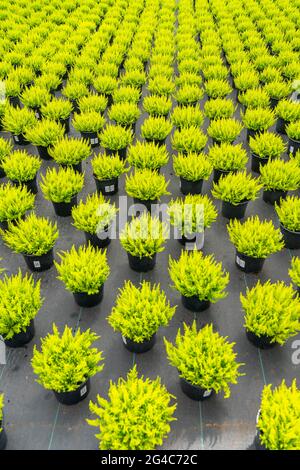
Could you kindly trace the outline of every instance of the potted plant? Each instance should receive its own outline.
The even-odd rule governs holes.
[[[288,152],[295,156],[298,150],[300,150],[300,120],[294,122],[292,122],[286,126],[286,132],[288,136],[289,140],[288,145]]]
[[[113,93],[112,94],[113,103],[119,103],[123,102],[138,103],[141,97],[141,90],[138,88],[131,86],[125,86],[123,85],[118,88],[114,89]]]
[[[226,66],[222,64],[210,64],[212,65],[203,66],[203,73],[205,80],[218,79],[223,80],[221,79],[226,79],[228,75],[228,70]]]
[[[70,129],[69,124],[69,119],[73,109],[71,102],[67,100],[59,98],[53,98],[51,101],[41,106],[41,114],[44,118],[58,122],[63,125],[66,133],[68,133]]]
[[[251,151],[251,155],[252,159],[251,166],[252,171],[260,174],[260,166],[264,165],[272,158],[278,158],[286,151],[286,146],[284,142],[281,137],[273,133],[265,132],[250,138],[249,141],[249,146]]]
[[[2,120],[3,127],[5,131],[11,132],[13,140],[16,145],[20,145],[24,146],[29,144],[24,135],[26,131],[36,125],[36,119],[34,113],[26,108],[19,108],[7,107],[4,116]]]
[[[166,146],[161,146],[152,142],[137,141],[136,143],[132,145],[128,148],[127,157],[127,161],[130,166],[133,166],[138,169],[147,169],[160,171],[160,168],[167,164],[169,159],[169,155]]]
[[[41,176],[40,186],[44,197],[53,203],[54,208],[56,215],[64,217],[70,216],[72,209],[77,203],[77,195],[82,189],[84,185],[84,175],[71,168],[61,168],[57,170],[48,168],[46,174]]]
[[[14,107],[15,108],[20,108],[20,99],[19,97],[21,93],[22,89],[20,82],[16,79],[7,79],[5,82],[5,94],[8,99],[10,106]]]
[[[300,248],[300,201],[299,197],[293,197],[289,196],[284,200],[282,200],[280,204],[275,203],[275,210],[279,219],[280,223],[280,227],[283,237],[286,248],[292,249],[296,249]]]
[[[21,100],[24,105],[25,106],[30,109],[33,110],[37,119],[41,119],[42,115],[41,114],[41,107],[47,103],[51,101],[51,95],[49,91],[44,87],[37,86],[33,86],[25,89],[21,95]]]
[[[165,176],[146,168],[141,170],[139,169],[135,170],[135,172],[131,174],[126,176],[125,188],[126,192],[129,196],[134,198],[134,204],[142,204],[146,207],[149,212],[151,211],[152,204],[156,204],[157,202],[162,196],[171,194],[167,190],[169,182],[166,181]]]
[[[202,84],[203,80],[201,75],[199,75],[198,71],[194,73],[195,72],[191,72],[187,71],[186,72],[182,72],[180,75],[175,77],[175,82],[176,86],[180,87],[180,86],[189,84],[190,85],[196,85],[200,86]]]
[[[258,193],[262,187],[262,186],[257,179],[248,174],[245,172],[230,173],[221,177],[218,182],[213,184],[212,196],[222,201],[222,215],[227,218],[230,219],[234,218],[239,219],[243,218],[249,201],[257,199]]]
[[[78,107],[80,112],[84,113],[93,111],[99,113],[104,113],[107,107],[108,101],[106,96],[104,95],[98,95],[93,93],[89,94],[89,95],[81,97],[78,101]]]
[[[235,111],[235,107],[233,101],[228,99],[217,98],[217,99],[208,100],[204,106],[204,110],[205,116],[212,120],[227,119],[232,118]]]
[[[49,154],[57,164],[63,167],[68,167],[80,172],[82,171],[82,162],[88,158],[91,154],[91,147],[88,142],[83,139],[72,138],[64,137],[55,143],[53,147],[49,148]]]
[[[141,88],[146,83],[147,79],[145,72],[142,70],[129,70],[131,71],[126,71],[120,78],[122,85],[133,86],[137,88]]]
[[[173,283],[173,288],[180,292],[183,306],[189,310],[196,312],[201,312],[208,309],[211,303],[217,302],[228,295],[224,291],[229,281],[229,274],[222,270],[222,263],[216,263],[212,255],[206,256],[200,251],[193,250],[191,251],[182,251],[179,260],[169,259],[169,273]]]
[[[257,347],[263,349],[273,348],[277,344],[282,345],[291,337],[296,335],[300,329],[300,302],[299,297],[295,295],[293,287],[285,285],[282,280],[272,284],[269,280],[262,285],[259,280],[253,288],[247,290],[246,295],[240,295],[242,307],[245,313],[245,327],[248,340]]]
[[[260,73],[260,81],[262,84],[266,84],[277,80],[282,80],[282,75],[280,71],[281,70],[279,70],[273,66],[266,66]]]
[[[298,293],[300,293],[300,258],[298,257],[293,257],[291,263],[291,267],[289,270],[289,275],[291,279],[297,288]]]
[[[132,130],[128,129],[118,125],[107,125],[99,136],[101,145],[105,150],[107,154],[114,154],[118,153],[121,159],[126,159],[126,153],[128,145],[132,143],[133,137]]]
[[[229,398],[231,394],[230,384],[237,384],[238,377],[245,374],[240,373],[239,369],[243,364],[237,362],[236,358],[237,354],[233,350],[235,343],[230,343],[227,337],[221,336],[218,332],[214,332],[212,325],[207,325],[197,331],[196,321],[193,322],[191,326],[184,324],[184,333],[182,334],[179,328],[175,341],[175,345],[165,339],[166,352],[171,365],[177,368],[180,379],[181,390],[190,398],[194,400],[201,401],[209,398],[215,393],[224,392],[224,398]]]
[[[124,102],[122,103],[117,103],[112,105],[108,113],[109,119],[115,121],[116,124],[123,126],[127,128],[131,128],[134,133],[135,128],[135,124],[139,117],[141,113],[139,109],[137,104],[133,103]]]
[[[90,390],[90,379],[103,369],[104,365],[100,363],[103,361],[102,352],[91,346],[99,337],[89,329],[83,332],[78,329],[74,334],[71,328],[66,325],[61,335],[57,327],[54,323],[53,325],[53,333],[48,333],[46,337],[42,338],[40,351],[34,345],[33,356],[31,362],[34,373],[38,376],[38,381],[45,389],[53,391],[55,396],[59,402],[65,405],[74,405],[86,398]]]
[[[247,130],[247,139],[249,143],[250,137],[254,137],[261,132],[267,131],[275,122],[275,116],[273,111],[269,109],[259,108],[252,109],[248,107],[245,112],[242,116],[242,121]]]
[[[78,102],[81,97],[89,95],[89,89],[84,83],[76,81],[68,81],[65,87],[63,88],[62,93],[67,99],[71,101],[73,108],[74,113],[79,111]]]
[[[31,155],[24,150],[17,150],[4,157],[2,161],[2,166],[4,171],[6,175],[16,186],[20,186],[25,185],[29,192],[30,190],[33,194],[37,194],[38,191],[36,179],[38,170],[40,169],[42,163],[39,157]]]
[[[11,154],[13,150],[13,146],[10,140],[7,140],[1,137],[0,138],[0,178],[1,178],[5,177],[5,173],[3,168],[2,166],[2,162]]]
[[[37,123],[34,127],[26,129],[25,134],[25,139],[31,142],[32,144],[37,146],[38,152],[41,158],[48,161],[51,157],[49,151],[50,147],[53,147],[56,143],[58,141],[64,137],[64,127],[59,123],[47,119],[43,119]]]
[[[253,89],[249,89],[247,90],[243,93],[239,93],[238,99],[241,104],[246,108],[252,109],[261,108],[268,108],[270,104],[270,100],[269,96],[266,91],[262,88],[257,88]]]
[[[107,320],[114,330],[121,333],[124,345],[129,351],[137,353],[143,353],[152,349],[156,341],[156,334],[159,328],[163,326],[167,326],[175,313],[177,307],[171,307],[164,292],[160,288],[159,284],[152,285],[144,280],[139,287],[134,286],[131,281],[126,281],[123,288],[119,290],[119,294],[111,313]]]
[[[180,129],[182,128],[197,127],[201,127],[204,121],[204,117],[202,112],[199,106],[186,106],[182,107],[180,106],[176,106],[173,111],[171,115],[171,121],[173,125]]]
[[[156,254],[163,251],[164,249],[163,245],[167,238],[166,228],[165,224],[161,223],[158,217],[152,217],[148,212],[144,212],[138,217],[133,218],[129,223],[128,221],[120,236],[120,242],[125,251],[127,252],[130,268],[138,272],[146,272],[151,270],[155,267],[156,261]]]
[[[252,70],[248,70],[238,74],[234,79],[235,88],[239,90],[239,92],[244,92],[249,89],[253,89],[258,87],[259,85],[259,76],[257,72]]]
[[[292,122],[300,120],[300,103],[296,101],[288,100],[280,100],[276,108],[276,114],[277,118],[276,131],[281,134],[286,134],[286,126]]]
[[[241,132],[242,130],[242,126],[239,121],[233,118],[229,118],[227,119],[224,118],[211,121],[209,126],[207,130],[208,135],[212,138],[214,143],[233,143]]]
[[[236,219],[230,220],[228,227],[227,227],[230,239],[236,249],[235,263],[239,269],[247,273],[253,272],[256,273],[261,271],[266,258],[282,249],[284,245],[280,230],[275,228],[272,221],[262,220],[261,222],[257,215],[247,219],[243,223]]]
[[[286,384],[284,379],[280,385],[272,390],[272,385],[265,385],[262,392],[261,403],[258,415],[257,424],[257,433],[255,439],[255,446],[256,450],[276,450],[285,451],[298,450],[300,446],[300,442],[298,430],[298,421],[300,398],[300,392],[297,388],[296,380],[295,378],[289,388]]]
[[[283,160],[275,159],[269,161],[267,164],[260,168],[260,174],[261,172],[260,180],[264,187],[263,198],[264,201],[274,205],[275,202],[278,202],[286,197],[289,190],[295,190],[299,188],[300,184],[300,169],[294,160],[290,160],[286,162]]]
[[[173,157],[173,166],[175,174],[180,177],[180,188],[181,192],[185,195],[190,194],[200,194],[202,190],[203,180],[208,180],[210,176],[212,171],[212,167],[211,163],[203,153],[198,154],[191,152],[186,155],[182,154],[177,154],[179,155]]]
[[[208,157],[214,169],[213,177],[213,181],[217,183],[222,175],[226,175],[232,172],[235,172],[244,169],[246,165],[248,160],[248,156],[246,151],[241,144],[234,145],[226,143],[222,143],[219,145],[215,145],[209,148]]]
[[[170,97],[157,95],[153,94],[155,95],[150,95],[145,97],[143,100],[143,107],[144,111],[148,113],[150,116],[157,117],[164,117],[168,116],[169,112],[171,111],[172,105],[172,101]]]
[[[116,216],[117,210],[114,204],[111,204],[109,200],[106,200],[103,194],[95,193],[91,195],[88,195],[85,203],[81,200],[77,206],[72,208],[73,225],[79,230],[84,231],[87,242],[90,242],[92,246],[100,248],[107,246],[110,242],[110,228]]]
[[[99,142],[98,133],[103,127],[105,123],[105,118],[95,111],[91,111],[87,112],[82,112],[79,114],[75,114],[72,121],[73,126],[76,131],[80,132],[81,136],[87,140],[92,147],[98,146]]]
[[[168,78],[163,75],[159,75],[155,77],[150,79],[148,85],[148,89],[150,93],[155,94],[159,96],[169,96],[173,93],[175,89],[175,85],[172,79]]]
[[[27,187],[18,187],[14,186],[10,183],[5,184],[0,184],[0,226],[5,230],[7,229],[9,223],[16,223],[20,219],[25,217],[26,213],[34,208],[35,200],[35,195],[28,191]]]
[[[192,127],[186,128],[176,129],[171,139],[171,144],[173,149],[181,153],[187,154],[190,152],[201,152],[204,148],[207,142],[207,137],[202,130],[195,126],[190,126]]]
[[[174,398],[161,383],[161,379],[158,377],[154,380],[146,379],[142,376],[138,377],[136,366],[127,374],[127,379],[119,378],[117,384],[111,382],[108,393],[108,399],[104,399],[98,395],[97,399],[97,403],[90,402],[90,411],[96,415],[96,419],[87,419],[88,424],[97,427],[98,432],[96,436],[99,440],[99,448],[102,450],[115,450],[119,449],[132,450],[154,450],[158,445],[162,445],[163,441],[168,435],[170,431],[170,422],[176,420],[173,416],[177,405],[170,405],[171,400]],[[123,432],[120,434],[120,423],[126,422]],[[127,422],[129,416],[134,416],[134,423]],[[123,402],[123,406],[119,405]]]
[[[195,105],[203,98],[204,92],[203,88],[197,85],[188,84],[180,86],[176,91],[175,90],[174,97],[178,104],[183,106],[190,105]]]
[[[5,450],[7,443],[7,436],[4,427],[4,415],[3,411],[4,405],[4,395],[2,394],[0,394],[0,450]]]
[[[274,109],[278,104],[280,102],[278,101],[288,97],[289,94],[290,96],[291,90],[291,86],[289,83],[282,81],[277,80],[267,83],[264,88],[264,89],[268,95],[269,95],[270,99],[271,108]]]
[[[8,223],[8,231],[0,231],[5,244],[15,252],[22,254],[28,267],[33,271],[44,271],[51,268],[53,264],[53,248],[58,237],[58,232],[56,223],[52,223],[46,218],[38,217],[34,214],[30,214],[25,220],[20,219],[16,224]]]
[[[164,144],[167,137],[170,133],[172,129],[172,125],[170,121],[167,120],[163,117],[154,117],[150,116],[144,121],[141,127],[141,134],[143,138],[147,141],[153,142],[160,145]]]
[[[217,209],[207,195],[193,195],[189,194],[184,198],[178,198],[170,202],[168,210],[171,225],[173,225],[175,229],[175,236],[181,244],[185,246],[188,243],[196,243],[197,249],[202,249],[204,242],[204,229],[210,227],[217,217]],[[199,233],[201,235],[200,243],[196,241]]]
[[[108,106],[111,106],[112,102],[112,94],[117,87],[118,83],[116,78],[108,75],[98,75],[94,81],[93,84],[94,87],[97,92],[103,95],[107,98],[108,102]]]
[[[232,88],[227,80],[211,79],[212,80],[208,80],[205,84],[205,91],[209,98],[213,99],[220,98],[224,98],[232,92]]]
[[[32,276],[26,275],[24,277],[19,269],[18,275],[9,276],[5,275],[0,281],[0,334],[3,338],[6,345],[13,348],[22,347],[33,339],[35,332],[34,320],[40,309],[43,303],[40,292],[40,280],[35,283]]]
[[[97,190],[105,195],[112,195],[118,193],[118,185],[119,177],[128,170],[125,161],[120,159],[119,155],[112,156],[104,154],[95,155],[91,162],[93,170],[94,177],[96,184]]]

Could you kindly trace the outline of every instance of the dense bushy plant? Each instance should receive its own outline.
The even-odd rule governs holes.
[[[143,123],[141,127],[141,133],[144,138],[148,140],[156,140],[161,141],[167,138],[172,129],[172,123],[167,120],[163,117],[153,117],[149,116]]]
[[[295,161],[291,160],[286,162],[283,160],[277,159],[269,160],[260,170],[261,177],[260,178],[263,185],[266,190],[279,190],[284,191],[295,190],[300,187],[300,169]]]
[[[77,206],[73,207],[72,212],[72,216],[74,221],[73,225],[79,230],[92,234],[103,231],[112,224],[117,212],[115,205],[108,200],[101,194],[95,193],[91,195],[88,195],[85,201],[81,200]]]
[[[281,224],[287,229],[296,232],[300,232],[300,201],[299,197],[289,196],[285,199],[281,200],[280,204],[275,204],[275,210],[277,214]]]
[[[258,131],[265,131],[275,123],[275,116],[273,111],[268,109],[261,108],[257,108],[253,109],[248,108],[242,118],[243,123],[246,128],[251,130]]]
[[[269,96],[264,89],[258,88],[254,89],[249,89],[244,92],[246,93],[239,94],[238,98],[241,104],[242,104],[247,108],[253,109],[258,108],[266,108],[270,105],[270,100]]]
[[[279,157],[286,151],[286,146],[282,138],[278,135],[268,132],[264,132],[254,137],[250,137],[249,142],[249,147],[253,153],[261,158],[272,158]]]
[[[152,170],[156,170],[167,164],[169,157],[167,150],[165,146],[161,146],[152,142],[144,142],[138,141],[133,145],[128,148],[127,160],[129,165],[136,167],[134,168],[142,169],[147,168]]]
[[[205,228],[209,228],[213,222],[215,222],[218,213],[216,208],[211,200],[207,195],[198,195],[200,194],[192,195],[188,194],[185,198],[178,198],[170,202],[168,210],[170,218],[170,223],[182,233],[187,235],[200,232],[201,233]]]
[[[101,144],[104,148],[116,151],[126,148],[133,140],[133,134],[131,130],[123,127],[119,125],[107,125],[104,129],[99,135]]]
[[[116,178],[127,171],[126,165],[125,161],[120,159],[118,155],[113,156],[109,156],[105,154],[101,154],[95,155],[91,162],[94,176],[98,179],[101,180]]]
[[[226,99],[218,98],[216,99],[207,101],[204,106],[204,112],[206,116],[210,119],[212,119],[231,118],[235,111],[235,107],[233,101]]]
[[[186,106],[182,107],[178,106],[174,108],[171,116],[171,120],[173,124],[178,128],[201,127],[204,121],[204,117],[202,112],[199,106]]]
[[[126,179],[125,188],[128,195],[135,198],[142,200],[158,200],[164,195],[169,195],[168,189],[168,183],[165,178],[165,176],[146,168],[143,169],[138,169],[133,173],[128,176],[126,174]]]
[[[49,149],[49,154],[51,155],[55,162],[59,164],[59,165],[70,166],[78,164],[89,157],[91,153],[91,148],[89,144],[83,139],[71,138],[66,137],[59,140],[53,147]]]
[[[207,137],[202,130],[195,126],[192,126],[188,128],[183,128],[175,130],[171,140],[172,145],[173,149],[179,152],[186,152],[184,153],[193,152],[201,152],[205,146],[207,142]]]
[[[149,95],[151,96],[146,96],[143,101],[143,107],[146,112],[151,116],[167,116],[170,111],[172,107],[172,103],[171,99],[165,96],[155,95]]]
[[[3,128],[7,131],[11,132],[12,134],[17,135],[24,134],[25,131],[33,127],[36,123],[36,119],[33,111],[29,110],[25,108],[20,109],[20,108],[7,107],[4,115],[2,120]]]
[[[60,123],[46,119],[36,122],[35,126],[26,130],[24,135],[25,135],[26,140],[30,141],[34,145],[44,147],[52,146],[58,141],[63,138],[64,134],[64,127]]]
[[[60,168],[59,170],[53,169],[48,168],[45,175],[41,175],[41,179],[40,186],[45,199],[49,200],[55,203],[67,203],[71,202],[72,198],[79,193],[82,189],[84,185],[84,175],[76,171],[71,168]]]
[[[137,105],[134,103],[122,102],[124,103],[117,103],[112,105],[108,113],[109,118],[114,121],[118,124],[124,126],[129,126],[134,124],[138,119],[140,115],[140,111]]]
[[[239,121],[232,118],[224,119],[218,119],[211,122],[207,130],[208,135],[218,142],[222,142],[231,143],[236,139],[242,130],[242,126]]]
[[[208,157],[212,164],[214,168],[219,169],[225,171],[231,171],[240,170],[244,169],[247,163],[248,158],[247,153],[241,144],[233,145],[226,143],[221,143],[221,145],[216,145],[212,146],[209,150]]]
[[[262,186],[258,181],[258,180],[245,172],[238,172],[233,174],[231,173],[225,176],[221,177],[217,184],[215,182],[213,186],[212,194],[215,198],[224,201],[229,202],[234,205],[236,205],[242,202],[253,200],[257,198],[260,190]]]
[[[198,181],[203,179],[208,180],[212,171],[212,167],[211,163],[207,157],[202,153],[199,154],[191,152],[186,155],[178,154],[178,156],[173,156],[173,166],[175,174],[189,181]]]
[[[25,186],[14,186],[9,183],[5,184],[0,184],[0,222],[6,221],[10,221],[18,219],[24,216],[26,212],[34,208],[35,199],[35,195],[30,192]]]

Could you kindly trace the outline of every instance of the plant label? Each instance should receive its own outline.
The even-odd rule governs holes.
[[[236,256],[236,262],[240,267],[244,268],[245,266],[245,261],[240,258],[238,257],[240,256]]]
[[[36,112],[35,115],[38,120],[40,117],[40,116],[39,112]]]
[[[294,151],[294,146],[290,146],[289,151],[291,153],[295,152]]]
[[[115,185],[111,185],[109,186],[105,186],[105,192],[108,193],[113,192],[115,189]]]
[[[17,142],[19,142],[19,138],[16,134],[14,137],[14,140]]]
[[[41,266],[40,261],[33,261],[33,264],[35,268],[40,268]]]
[[[99,143],[99,139],[97,138],[91,138],[90,140],[92,145],[98,144]]]
[[[203,394],[204,399],[205,398],[210,396],[212,392],[212,390],[205,390]]]
[[[122,339],[125,345],[126,343],[127,345],[127,341],[125,337],[123,336],[122,335]]]
[[[82,397],[87,391],[87,386],[85,385],[80,391],[80,396]]]

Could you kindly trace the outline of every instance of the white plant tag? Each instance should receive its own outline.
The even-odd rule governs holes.
[[[80,391],[80,396],[82,397],[87,391],[87,386],[85,385]]]
[[[33,264],[35,268],[40,268],[41,266],[40,262],[38,261],[33,261]]]
[[[91,138],[90,141],[91,139],[91,144],[94,145],[94,144],[98,144],[99,141],[98,138]]]
[[[294,146],[290,146],[289,151],[291,153],[295,152],[294,151]]]
[[[125,345],[126,343],[127,345],[127,341],[125,337],[123,336],[122,335],[122,339]]]
[[[205,398],[210,396],[212,392],[212,390],[205,390],[203,396]]]
[[[14,137],[14,140],[17,142],[19,142],[19,138],[16,134]]]
[[[245,261],[240,258],[238,257],[240,256],[236,256],[236,262],[240,267],[244,268],[245,266]]]
[[[40,116],[38,112],[36,112],[35,115],[38,120]]]
[[[113,192],[115,189],[115,185],[111,185],[109,186],[105,186],[105,192]]]

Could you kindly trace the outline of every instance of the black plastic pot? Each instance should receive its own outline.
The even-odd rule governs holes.
[[[245,215],[246,209],[249,201],[240,202],[239,204],[235,205],[227,201],[222,201],[222,207],[221,212],[224,217],[228,219],[240,219],[244,217]]]
[[[254,444],[255,450],[262,451],[268,450],[265,446],[265,445],[261,443],[260,436],[261,434],[259,430],[256,435],[254,440]]]
[[[107,155],[111,155],[114,156],[118,154],[121,160],[125,160],[127,155],[127,147],[125,147],[125,148],[117,150],[115,150],[107,149],[106,147],[105,151]]]
[[[196,241],[196,235],[193,236],[192,233],[190,237],[188,237],[183,234],[182,235],[180,238],[178,238],[179,243],[184,246],[188,243],[195,243]]]
[[[4,426],[2,421],[0,421],[0,429],[2,426],[2,431],[0,433],[0,450],[5,450],[7,443],[7,436],[5,431]]]
[[[295,156],[297,151],[300,150],[300,141],[299,141],[289,138],[288,147],[288,153],[292,153],[293,156]]]
[[[14,97],[9,97],[9,102],[12,107],[16,108],[21,106],[20,100],[18,96]]]
[[[30,144],[30,142],[26,140],[23,134],[15,135],[13,133],[12,137],[13,137],[14,144],[22,146],[26,146]]]
[[[43,116],[42,115],[40,109],[41,108],[32,108],[33,112],[34,111],[36,119],[41,120]]]
[[[67,134],[68,134],[70,130],[69,118],[65,118],[67,119],[61,119],[59,120],[60,124],[64,127],[66,135]]]
[[[255,346],[260,349],[270,349],[274,348],[277,344],[278,343],[271,343],[272,338],[265,335],[258,336],[253,333],[253,332],[246,330],[246,335],[248,340]]]
[[[91,146],[93,148],[99,146],[99,138],[97,132],[81,132],[81,134],[82,138],[86,139]]]
[[[54,393],[57,399],[61,404],[68,405],[74,405],[85,399],[89,393],[90,389],[90,377],[86,382],[82,383],[75,391],[67,392],[58,392],[54,391]]]
[[[132,255],[129,253],[127,253],[129,262],[129,265],[131,269],[137,272],[147,272],[151,270],[155,267],[156,261],[156,254],[155,254],[151,257],[144,257],[140,258]]]
[[[66,217],[71,216],[72,210],[72,209],[77,203],[77,195],[75,195],[71,200],[70,202],[58,202],[60,203],[54,202],[52,201],[56,215],[60,216],[61,217]]]
[[[76,303],[80,306],[82,307],[89,308],[93,307],[97,305],[102,301],[104,292],[104,285],[102,285],[99,290],[99,292],[95,294],[89,295],[86,293],[73,293],[74,298]]]
[[[102,193],[104,195],[113,195],[117,193],[118,191],[118,177],[110,179],[103,180],[99,180],[94,176],[95,181],[96,185],[97,191]]]
[[[221,145],[221,141],[217,140],[214,138],[212,138],[212,142],[214,146],[220,146]]]
[[[263,193],[263,199],[265,202],[270,204],[273,205],[274,205],[276,201],[277,203],[279,202],[281,198],[285,199],[288,193],[287,191],[273,190],[275,191],[269,190],[264,190]]]
[[[82,162],[79,162],[79,163],[71,165],[67,165],[63,164],[60,165],[61,167],[67,169],[67,168],[71,168],[75,171],[80,172],[78,173],[82,173]]]
[[[203,183],[203,179],[202,179],[198,181],[189,181],[182,177],[180,177],[180,189],[183,195],[192,194],[201,194]]]
[[[4,178],[6,176],[4,171],[2,167],[0,165],[0,178]]]
[[[183,295],[182,296],[182,303],[184,307],[191,311],[195,312],[199,312],[207,310],[210,306],[210,301],[206,300],[199,300],[198,296],[187,297]]]
[[[88,232],[84,232],[85,234],[86,241],[91,243],[92,246],[99,248],[103,248],[109,245],[111,241],[110,237],[109,239],[109,234],[108,229],[102,232],[102,234],[105,235],[105,236],[101,237],[101,233],[99,237],[97,234],[92,234]]]
[[[251,137],[255,137],[261,133],[261,132],[262,131],[258,130],[247,129],[247,142],[249,142],[250,138]]]
[[[136,198],[134,198],[134,204],[137,204],[145,207],[146,210],[151,213],[152,207],[152,206],[157,204],[157,200],[143,200]]]
[[[254,258],[246,255],[237,251],[236,253],[235,262],[236,266],[242,271],[248,273],[257,273],[261,271],[263,267],[265,259],[266,258]]]
[[[161,140],[153,139],[149,139],[145,138],[146,142],[153,143],[156,145],[161,146],[165,145],[166,139]]]
[[[180,377],[180,384],[181,388],[185,395],[186,395],[193,400],[198,401],[203,401],[209,398],[214,394],[213,390],[207,390],[197,386],[193,385],[182,377]]]
[[[113,102],[113,98],[111,94],[107,94],[105,95],[107,99],[107,107],[108,107],[112,106]]]
[[[156,334],[154,334],[149,340],[145,340],[145,341],[141,343],[137,343],[128,338],[122,336],[123,343],[126,349],[132,352],[140,354],[140,353],[144,353],[152,349],[156,341]]]
[[[53,247],[49,252],[42,255],[29,255],[23,254],[24,259],[27,265],[31,271],[37,272],[41,272],[50,269],[53,265],[54,258],[53,251]]]
[[[285,247],[291,249],[299,249],[300,247],[300,231],[296,232],[297,231],[292,231],[286,228],[281,224],[280,225],[280,229],[283,236]]]
[[[25,331],[23,331],[15,335],[11,339],[5,340],[5,345],[12,348],[17,348],[22,347],[27,344],[34,338],[35,332],[34,320],[31,320],[30,324],[28,326]]]
[[[77,99],[72,99],[69,101],[71,101],[73,108],[73,113],[78,113],[80,112],[79,107],[77,101]]]
[[[22,186],[26,186],[29,191],[34,194],[36,194],[38,193],[38,189],[37,184],[36,177],[35,175],[34,179],[27,181],[22,182],[14,180],[12,180],[13,185],[18,186],[16,187]]]
[[[51,156],[50,156],[48,151],[48,147],[37,146],[37,148],[40,158],[42,158],[44,160],[51,160]]]
[[[213,182],[218,183],[218,182],[223,175],[226,176],[231,173],[235,173],[237,172],[236,170],[232,170],[228,171],[218,169],[214,169],[213,174]]]
[[[252,171],[257,173],[260,174],[260,166],[263,166],[267,164],[269,160],[269,158],[262,158],[253,153],[251,155],[251,169]]]
[[[279,100],[275,98],[270,98],[270,105],[271,109],[273,109],[274,110],[277,106],[279,102]]]
[[[279,117],[277,120],[276,127],[276,132],[280,134],[285,135],[286,133],[286,126],[287,124],[285,120]]]

